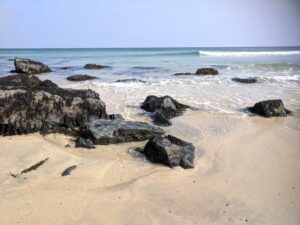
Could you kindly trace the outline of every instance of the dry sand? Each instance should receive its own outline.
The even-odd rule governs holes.
[[[93,150],[78,149],[65,147],[70,138],[60,135],[49,135],[44,137],[37,134],[0,138],[0,224],[53,225],[136,224],[201,224],[206,225],[245,224],[292,225],[300,224],[300,128],[299,117],[277,118],[268,119],[256,117],[241,118],[227,115],[209,115],[202,112],[187,112],[185,115],[174,119],[174,126],[166,131],[194,143],[197,149],[195,169],[185,170],[179,168],[171,169],[164,166],[152,164],[144,160],[143,156],[129,151],[130,147],[144,146],[145,142],[106,146],[99,146]],[[9,173],[17,173],[48,157],[48,161],[36,170],[14,178]],[[70,176],[62,177],[61,172],[70,165],[78,166]]]

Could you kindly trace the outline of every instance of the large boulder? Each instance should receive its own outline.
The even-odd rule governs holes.
[[[195,74],[198,75],[218,75],[218,70],[217,70],[213,68],[201,68],[197,69],[197,70]]]
[[[159,163],[164,164],[172,168],[176,166],[180,166],[185,169],[194,168],[194,157],[195,147],[190,143],[184,141],[173,136],[169,135],[162,137],[155,137],[149,140],[144,149],[144,153],[149,160],[154,163]]]
[[[14,75],[0,78],[0,135],[7,135],[21,134],[35,132],[47,133],[52,132],[61,132],[65,133],[76,130],[77,128],[85,126],[86,122],[101,118],[108,118],[105,105],[96,92],[89,90],[81,90],[63,89],[59,87],[54,83],[48,80],[42,81],[37,77],[33,75]]]
[[[277,99],[275,100],[270,100],[262,101],[257,103],[252,107],[248,107],[248,108],[252,113],[257,114],[261,116],[268,117],[286,117],[287,115],[292,113],[291,111],[285,108],[281,99]]]
[[[93,143],[99,145],[105,145],[109,144],[129,142],[136,141],[142,141],[163,134],[164,132],[163,130],[157,127],[149,125],[146,123],[141,122],[125,121],[117,119],[118,120],[110,120],[100,119],[91,122],[87,125],[86,129],[81,131],[81,136],[88,139],[92,140]]]
[[[188,106],[180,103],[173,99],[172,97],[168,96],[159,97],[155,96],[148,96],[142,104],[141,108],[149,112],[152,112],[159,111],[168,119],[170,119],[180,115],[188,108],[191,108]]]
[[[51,72],[51,69],[46,65],[40,62],[34,61],[29,59],[19,58],[15,58],[14,61],[15,68],[15,72],[19,73],[32,74],[37,74],[42,73]]]
[[[88,75],[74,75],[67,77],[67,80],[72,81],[83,81],[97,79],[97,77]]]
[[[93,69],[93,70],[107,68],[110,66],[101,65],[97,64],[86,64],[84,67],[84,69]]]

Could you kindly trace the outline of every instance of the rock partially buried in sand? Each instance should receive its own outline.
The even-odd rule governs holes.
[[[253,83],[257,83],[258,82],[257,78],[253,77],[255,78],[232,78],[232,81],[240,83],[244,83],[248,84]]]
[[[67,80],[72,81],[84,81],[88,80],[97,79],[97,77],[88,75],[73,75],[68,77],[67,76]]]
[[[101,65],[97,64],[86,64],[84,67],[84,69],[95,69],[93,70],[107,68],[110,66]]]
[[[73,165],[67,168],[62,172],[61,176],[66,176],[70,175],[72,171],[76,169],[78,167],[75,165]]]
[[[154,163],[159,163],[164,164],[172,168],[176,166],[180,166],[185,169],[194,168],[194,157],[195,147],[190,143],[184,141],[173,136],[169,135],[162,137],[156,137],[149,140],[144,149],[144,153],[149,160]]]
[[[292,114],[292,112],[284,107],[283,103],[281,99],[276,99],[278,100],[269,100],[256,103],[253,107],[248,107],[248,108],[252,113],[257,114],[261,116],[268,117],[285,117],[289,114]]]
[[[158,110],[168,119],[170,119],[180,115],[188,108],[191,108],[188,106],[180,103],[173,99],[172,97],[168,96],[159,97],[155,96],[148,96],[142,104],[141,108],[149,112],[154,112]]]
[[[75,143],[75,147],[78,148],[83,148],[90,149],[95,148],[95,147],[92,142],[88,139],[87,139],[81,137],[77,138],[77,139]]]
[[[15,58],[14,61],[15,68],[15,72],[19,73],[32,74],[37,74],[42,73],[51,72],[51,69],[46,65],[40,62],[34,61],[29,59],[19,58]]]
[[[154,124],[155,124],[159,126],[172,126],[172,122],[170,120],[166,118],[164,114],[159,111],[157,111],[153,114],[152,118],[153,116],[153,120]]]
[[[0,135],[10,135],[23,134],[35,132],[48,133],[55,132],[68,133],[66,134],[74,133],[74,129],[84,126],[87,122],[101,118],[108,118],[105,105],[96,92],[89,90],[80,90],[64,89],[59,87],[49,80],[42,81],[37,77],[33,75],[13,75],[0,78]]]
[[[217,72],[219,71],[213,68],[201,68],[197,70],[195,74],[198,75],[216,75],[220,74]]]
[[[142,141],[159,135],[163,135],[164,131],[158,127],[152,126],[146,123],[129,121],[115,120],[108,120],[100,119],[89,123],[86,129],[82,131],[81,136],[90,139],[94,144],[101,145],[105,145],[109,144],[129,142],[136,141]]]
[[[146,83],[146,81],[141,80],[133,78],[134,79],[124,79],[118,80],[115,82],[120,83]]]

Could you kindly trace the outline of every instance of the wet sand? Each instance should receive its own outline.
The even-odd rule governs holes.
[[[173,119],[174,126],[165,130],[185,140],[193,142],[197,150],[194,169],[186,170],[179,168],[171,169],[167,167],[147,162],[142,155],[129,151],[131,147],[143,146],[145,142],[100,146],[93,150],[77,149],[64,146],[69,143],[70,138],[62,135],[49,135],[44,137],[37,134],[0,138],[0,212],[1,224],[61,225],[78,224],[131,224],[201,224],[205,225],[244,224],[300,225],[300,125],[298,116],[283,118],[237,117],[218,114],[207,114],[202,111],[189,111],[182,116]],[[9,173],[17,173],[48,157],[50,159],[37,169],[15,178]],[[61,177],[63,170],[72,165],[77,165],[77,169],[72,172],[70,176]],[[138,119],[149,120],[142,115]]]

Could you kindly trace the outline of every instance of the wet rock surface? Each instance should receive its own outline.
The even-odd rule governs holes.
[[[45,133],[58,132],[69,134],[74,134],[76,129],[83,126],[90,121],[101,118],[108,118],[105,105],[96,92],[89,90],[80,90],[64,89],[59,87],[54,83],[49,80],[42,81],[37,77],[33,75],[13,75],[0,78],[0,135],[6,135],[25,134],[35,132]]]
[[[162,114],[168,119],[174,118],[174,117],[182,115],[182,114],[187,108],[191,108],[189,106],[182,104],[173,99],[172,97],[168,96],[159,97],[155,96],[148,96],[142,104],[141,108],[149,112],[153,112],[158,111]]]
[[[192,144],[170,135],[167,136],[163,136],[155,137],[149,140],[144,149],[144,153],[149,160],[154,163],[158,163],[166,165],[172,168],[180,165],[183,169],[194,168],[194,156],[195,148]]]
[[[72,81],[83,81],[97,79],[97,77],[88,75],[74,75],[67,77],[67,80]]]
[[[149,139],[159,135],[161,135],[165,132],[163,130],[157,127],[149,125],[149,124],[141,122],[126,121],[120,120],[110,120],[101,119],[90,122],[85,129],[81,131],[81,136],[88,139],[92,140],[93,143],[97,145],[105,145],[109,144],[129,142],[136,141],[141,141]]]
[[[154,112],[153,116],[151,117],[153,117],[153,121],[155,125],[162,126],[172,126],[172,122],[168,119],[166,118],[164,114],[159,111],[155,111],[157,112]]]
[[[197,70],[195,74],[198,75],[217,75],[219,74],[218,70],[217,70],[213,68],[201,68],[197,69]]]
[[[14,61],[15,68],[14,72],[18,73],[33,74],[37,74],[42,73],[51,72],[51,69],[46,65],[40,62],[34,61],[29,59],[21,58],[15,58]]]
[[[257,78],[253,77],[254,78],[232,78],[232,81],[240,83],[245,83],[247,84],[256,83],[258,82]]]
[[[193,73],[185,72],[187,73],[176,73],[172,75],[175,76],[183,76],[192,75],[196,75]]]
[[[281,99],[277,99],[275,100],[268,100],[256,103],[253,107],[248,107],[248,110],[253,113],[264,117],[285,117],[290,114],[292,114],[292,112],[284,107],[283,103]]]
[[[94,69],[95,70],[100,69],[107,68],[110,66],[95,64],[86,64],[84,67],[84,69]]]
[[[139,79],[132,78],[134,79],[126,79],[116,80],[117,83],[145,83],[147,82]]]

